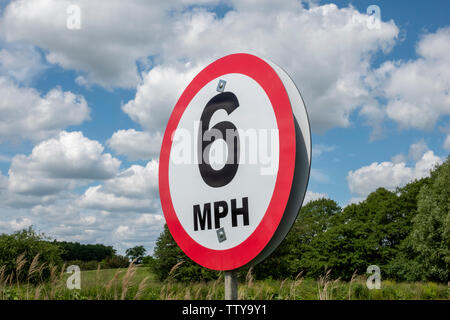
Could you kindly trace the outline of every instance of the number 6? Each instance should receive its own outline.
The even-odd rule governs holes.
[[[228,121],[219,122],[210,129],[209,128],[210,121],[214,113],[219,110],[225,110],[229,115],[240,106],[237,98],[232,92],[222,92],[211,99],[206,105],[201,115],[198,139],[199,139],[198,147],[199,165],[200,174],[205,183],[214,188],[222,187],[231,182],[237,172],[239,164],[238,162],[239,156],[239,137],[237,129],[235,125]],[[217,139],[223,139],[227,144],[228,150],[227,161],[224,167],[218,170],[213,169],[209,160],[209,150],[213,143]],[[227,139],[229,134],[232,134],[232,139]]]

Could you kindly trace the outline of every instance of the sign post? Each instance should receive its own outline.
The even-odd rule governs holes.
[[[225,291],[225,300],[237,300],[238,298],[238,284],[236,272],[235,270],[231,270],[229,271],[224,271]]]
[[[287,73],[274,63],[249,54],[233,54],[217,60],[206,67],[192,80],[180,97],[169,119],[163,139],[159,165],[159,190],[162,207],[168,227],[175,241],[188,257],[206,268],[225,271],[225,299],[237,299],[237,286],[236,269],[255,264],[263,260],[281,243],[293,224],[301,207],[308,183],[311,160],[311,139],[308,117],[300,93]]]

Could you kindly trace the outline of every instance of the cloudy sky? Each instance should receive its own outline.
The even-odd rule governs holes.
[[[301,91],[308,110],[313,134],[313,160],[307,200],[328,196],[343,205],[362,200],[379,186],[392,189],[413,179],[426,176],[434,165],[443,161],[450,151],[450,1],[369,1],[231,0],[128,1],[112,0],[0,0],[0,231],[9,233],[31,225],[48,236],[62,240],[113,245],[121,253],[130,246],[142,244],[151,252],[164,223],[158,195],[157,177],[160,142],[167,120],[179,95],[199,70],[219,57],[236,52],[250,52],[273,61],[283,67],[292,77]]]

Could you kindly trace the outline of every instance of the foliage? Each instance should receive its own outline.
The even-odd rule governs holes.
[[[155,263],[155,258],[151,257],[153,256],[147,255],[149,256],[145,256],[142,260],[142,264],[143,264],[151,269],[152,269]]]
[[[373,192],[361,203],[348,205],[340,214],[334,215],[327,230],[316,237],[305,247],[300,262],[300,268],[306,270],[308,276],[317,277],[328,269],[332,269],[332,277],[349,280],[355,271],[363,275],[369,265],[378,265],[381,269],[383,278],[405,278],[398,274],[398,270],[392,261],[400,261],[405,248],[403,243],[412,230],[412,219],[417,213],[417,196],[423,186],[427,185],[429,179],[422,179],[411,182],[403,188],[399,188],[394,192],[380,188]]]
[[[119,255],[113,255],[115,256],[105,258],[105,259],[101,261],[101,267],[105,269],[125,268],[129,267],[129,259],[126,257]]]
[[[16,281],[36,282],[50,278],[51,267],[63,264],[62,263],[60,247],[50,242],[46,241],[45,235],[36,233],[31,227],[22,231],[18,231],[10,235],[4,234],[0,235],[0,267],[4,266],[3,273],[9,275]]]
[[[421,262],[423,278],[428,280],[445,282],[450,281],[450,156],[446,162],[434,170],[431,174],[430,183],[421,189],[418,198],[418,213],[413,219],[413,229],[409,237],[410,245],[417,254],[416,259]]]
[[[67,266],[74,265],[78,266],[80,269],[81,270],[85,271],[90,270],[95,270],[98,268],[99,264],[99,262],[95,260],[88,261],[78,260],[73,260],[71,261],[65,261],[65,263]]]
[[[64,241],[60,242],[55,240],[54,243],[61,247],[63,252],[61,256],[64,261],[80,260],[83,261],[101,261],[106,258],[115,255],[115,251],[112,246],[107,246],[100,244],[81,244],[77,242],[66,242]]]
[[[216,280],[185,283],[172,280],[161,282],[155,279],[154,275],[145,267],[138,267],[131,265],[126,269],[114,269],[87,271],[81,272],[81,290],[68,290],[65,284],[69,275],[63,272],[54,273],[51,281],[32,284],[9,284],[4,282],[0,275],[0,300],[17,300],[22,299],[33,300],[46,300],[50,299],[61,300],[127,300],[186,299],[205,300],[216,299],[220,300],[224,298],[223,276]],[[398,299],[449,299],[447,285],[430,282],[400,283],[393,281],[383,281],[381,290],[368,290],[365,284],[365,278],[354,279],[350,282],[331,280],[324,276],[318,281],[300,277],[293,279],[267,280],[254,280],[250,271],[242,282],[238,286],[238,299],[260,300],[273,299],[271,300],[290,299],[308,300],[327,299],[342,300],[353,299],[361,300]]]
[[[99,262],[95,260],[87,261],[77,260],[67,261],[64,263],[68,266],[71,265],[75,265],[79,266],[81,270],[85,271],[98,269],[99,265],[102,269],[106,269],[127,268],[129,265],[129,259],[126,257],[118,255],[114,255],[114,256],[106,258]]]
[[[146,250],[143,245],[140,246],[137,246],[130,248],[126,250],[126,255],[129,259],[134,260],[139,264],[142,260],[145,254]]]
[[[304,253],[305,247],[309,245],[314,238],[323,233],[331,227],[333,219],[342,210],[336,202],[332,200],[324,198],[310,202],[302,207],[296,221],[287,236],[269,258],[254,267],[253,270],[256,278],[261,279],[270,277],[280,279],[280,278],[295,277],[305,267],[301,264],[300,259]]]
[[[196,281],[217,279],[219,273],[215,271],[203,268],[188,258],[178,246],[171,235],[166,224],[163,231],[157,240],[154,253],[155,261],[152,267],[152,270],[161,281],[168,278],[170,272],[175,265],[179,265],[176,271],[173,275],[173,279],[181,281]]]

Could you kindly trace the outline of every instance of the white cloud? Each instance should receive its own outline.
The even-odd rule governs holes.
[[[180,66],[175,67],[173,66],[158,66],[149,71],[144,77],[142,83],[138,86],[135,98],[124,105],[121,109],[130,116],[132,120],[138,123],[151,133],[162,133],[172,110],[178,98],[189,83],[195,76],[200,69],[197,67],[193,67],[189,64]]]
[[[330,180],[327,174],[322,171],[324,170],[313,168],[311,168],[310,173],[311,179],[313,179],[319,182],[324,183],[328,183]]]
[[[42,60],[41,54],[31,45],[15,44],[8,44],[0,50],[0,75],[10,77],[18,82],[25,83],[30,83],[35,77],[46,69],[46,67]]]
[[[121,225],[118,227],[117,228],[115,232],[120,236],[127,236],[129,232],[129,228],[130,227]]]
[[[34,147],[30,155],[17,155],[13,158],[9,172],[9,190],[16,193],[35,195],[43,195],[55,193],[64,190],[75,187],[78,180],[101,180],[114,177],[120,166],[120,161],[114,158],[109,154],[104,154],[102,145],[96,141],[90,140],[83,136],[82,132],[67,132],[63,131],[57,137],[42,142]]]
[[[82,26],[80,30],[70,30],[66,28],[66,8],[72,2],[68,0],[23,0],[12,2],[5,10],[1,25],[7,41],[27,41],[44,49],[49,62],[59,64],[64,68],[79,70],[82,78],[78,77],[77,82],[83,85],[92,82],[105,86],[133,87],[139,79],[136,65],[144,61],[144,65],[155,66],[144,77],[137,91],[136,98],[124,105],[123,110],[150,132],[160,131],[164,126],[178,96],[195,73],[191,67],[179,67],[187,62],[192,66],[203,66],[217,58],[233,52],[251,52],[280,64],[293,78],[302,92],[309,112],[313,130],[318,133],[334,127],[347,127],[350,123],[349,115],[359,107],[374,102],[364,79],[371,74],[370,59],[379,51],[387,52],[394,44],[399,30],[393,22],[382,22],[379,29],[368,28],[368,16],[351,7],[339,8],[333,4],[319,6],[314,4],[306,10],[301,2],[292,0],[276,1],[264,1],[244,0],[230,2],[233,9],[220,18],[208,7],[188,7],[192,4],[216,4],[220,1],[138,1],[126,2],[114,0],[103,4],[87,0],[80,0]]]
[[[133,198],[145,198],[157,196],[158,190],[158,161],[152,160],[147,163],[145,167],[137,165],[133,165],[129,168],[123,171],[113,179],[106,181],[103,187],[104,191],[118,195],[122,195]]]
[[[381,163],[375,162],[370,165],[363,167],[354,171],[350,171],[348,174],[347,179],[351,193],[359,195],[367,195],[371,192],[376,190],[379,187],[384,187],[391,190],[409,181],[413,178],[413,169],[406,166],[406,163],[402,162],[395,164],[391,162],[383,162]]]
[[[318,157],[325,153],[333,151],[336,149],[336,146],[330,146],[323,144],[314,144],[313,146],[312,153],[313,157]]]
[[[145,212],[150,210],[154,208],[154,206],[151,199],[135,199],[117,195],[112,193],[106,193],[99,185],[94,187],[89,187],[85,192],[81,198],[79,204],[82,207],[99,210],[116,211],[124,212],[128,211],[139,212]]]
[[[185,56],[187,60],[195,64],[201,64],[232,52],[250,52],[267,58],[282,66],[292,77],[301,91],[307,107],[313,130],[318,133],[334,127],[348,127],[350,113],[362,105],[373,101],[363,80],[370,72],[370,58],[378,51],[387,51],[391,48],[398,33],[398,29],[393,22],[383,22],[377,30],[368,29],[367,16],[352,8],[339,9],[334,4],[319,6],[306,10],[295,1],[286,1],[274,3],[266,2],[261,6],[253,1],[235,2],[237,9],[226,14],[221,20],[215,14],[204,10],[186,12],[179,20],[175,27],[177,31],[174,42],[164,47],[163,57],[168,61],[178,60],[180,55]]]
[[[442,163],[444,159],[434,154],[433,151],[426,151],[420,160],[415,164],[414,173],[414,177],[415,179],[419,179],[430,175],[430,170],[434,169],[435,166]]]
[[[0,172],[0,192],[4,189],[6,189],[8,184],[8,178],[4,176],[3,175],[1,171]]]
[[[156,223],[165,223],[165,221],[162,215],[150,214],[142,214],[135,220],[135,224],[138,225],[152,225]]]
[[[396,155],[391,158],[391,160],[394,164],[401,163],[405,163],[409,160],[414,162],[415,163],[422,159],[423,156],[429,149],[424,139],[423,138],[410,145],[408,154],[406,155],[405,155],[401,153]]]
[[[0,219],[0,230],[10,230],[15,231],[27,228],[32,225],[32,220],[31,220],[27,218],[18,218],[13,220],[5,221],[1,221]]]
[[[46,195],[42,195],[38,193],[34,194],[22,194],[16,193],[8,189],[8,180],[9,179],[5,178],[6,183],[4,187],[0,186],[0,208],[6,208],[13,211],[15,210],[19,210],[19,214],[14,214],[15,217],[27,214],[27,212],[22,210],[27,210],[32,208],[37,205],[49,205],[53,203],[57,200],[57,196],[54,194]],[[5,213],[2,209],[2,215]],[[62,196],[59,193],[58,196]]]
[[[406,162],[406,158],[405,155],[400,153],[401,154],[398,154],[392,157],[391,160],[394,164],[400,163],[402,162]]]
[[[32,222],[30,219],[26,218],[18,218],[15,220],[10,221],[11,228],[14,230],[18,230],[26,228],[30,226],[31,226]]]
[[[384,108],[386,116],[398,123],[401,129],[412,128],[426,130],[433,129],[438,119],[443,116],[450,115],[450,79],[448,75],[450,71],[450,26],[426,35],[419,41],[416,51],[419,58],[407,61],[385,62],[375,73],[375,79],[370,80],[381,96],[388,101],[386,107],[379,107]]]
[[[365,124],[372,127],[372,131],[370,137],[371,141],[378,139],[383,138],[383,122],[386,118],[384,110],[379,107],[376,103],[371,103],[364,105],[361,109],[358,114],[366,118],[367,120]]]
[[[424,154],[428,149],[428,147],[424,139],[422,139],[417,142],[410,145],[409,153],[409,157],[414,161],[416,162],[420,160]]]
[[[165,222],[160,210],[147,212],[117,211],[112,211],[104,215],[105,211],[87,208],[79,206],[77,200],[79,196],[75,194],[64,194],[50,204],[41,203],[29,209],[3,208],[1,202],[2,212],[0,219],[0,233],[4,232],[9,233],[33,225],[35,230],[44,231],[49,237],[68,241],[78,241],[84,243],[102,243],[108,245],[112,245],[122,254],[126,248],[141,244],[151,252]],[[121,231],[117,235],[116,230]]]
[[[72,194],[64,199],[59,199],[52,204],[44,205],[38,205],[32,208],[31,212],[31,216],[36,226],[45,226],[45,230],[48,235],[69,241],[95,242],[99,242],[107,244],[113,244],[115,248],[124,249],[123,241],[128,240],[146,244],[146,246],[158,236],[161,230],[160,220],[164,220],[161,214],[137,213],[126,209],[123,211],[112,211],[105,214],[106,211],[83,207],[79,202],[80,196]],[[114,231],[121,226],[125,226],[134,232],[129,233],[126,238],[119,239],[115,236]]]
[[[151,134],[147,132],[137,131],[133,129],[127,130],[120,130],[114,133],[112,137],[107,141],[107,145],[111,148],[118,154],[127,156],[129,160],[148,160],[158,155],[159,153],[162,141],[162,135],[158,132],[154,134]]]
[[[318,193],[310,191],[307,191],[305,195],[304,202],[303,200],[303,205],[305,205],[310,202],[316,200],[324,198],[328,199],[329,198],[327,194],[325,193]]]
[[[157,238],[160,234],[162,232],[165,221],[162,215],[144,213],[133,219],[129,219],[126,223],[119,224],[114,230],[112,237],[117,242],[117,247],[125,251],[125,248],[128,248],[137,244],[137,243],[146,245],[149,254],[151,254]]]
[[[5,77],[0,77],[0,142],[11,140],[28,139],[34,141],[45,139],[58,133],[61,129],[71,125],[79,124],[88,119],[90,110],[84,98],[69,91],[64,92],[59,88],[52,89],[42,97],[35,89],[19,87]]]
[[[160,54],[161,46],[173,36],[172,24],[179,16],[178,12],[196,1],[129,1],[125,2],[118,0],[100,1],[80,0],[75,3],[70,0],[22,0],[11,2],[5,9],[0,25],[4,38],[8,41],[27,41],[42,48],[47,52],[46,57],[48,62],[59,65],[66,69],[78,70],[84,73],[87,81],[98,83],[105,86],[112,86],[131,87],[135,86],[139,79],[137,70],[136,61]],[[68,17],[67,8],[72,4],[80,5],[81,26],[80,30],[71,30],[66,27]],[[206,3],[213,1],[200,1]]]
[[[333,127],[345,127],[349,125],[349,114],[361,105],[371,100],[370,95],[361,79],[370,72],[369,61],[371,54],[379,50],[389,50],[398,31],[393,23],[382,23],[381,30],[369,30],[363,15],[351,8],[339,9],[333,4],[306,10],[297,5],[297,10],[285,10],[281,8],[264,12],[239,10],[228,13],[223,19],[218,19],[213,13],[205,11],[187,12],[175,27],[179,31],[173,44],[168,45],[163,55],[167,61],[178,61],[181,53],[196,65],[203,65],[215,58],[234,52],[249,51],[268,58],[281,65],[291,74],[303,94],[314,132],[322,132]],[[135,100],[124,106],[124,111],[146,128],[159,128],[165,125],[169,114],[175,103],[174,98],[180,95],[181,89],[178,83],[186,82],[186,72],[180,72],[171,67],[164,65],[150,71],[139,88]],[[339,63],[332,64],[336,57],[340,59]],[[152,94],[152,87],[154,92],[163,93],[158,95]],[[300,59],[291,59],[297,55]],[[155,109],[164,111],[156,113]]]
[[[84,243],[102,243],[114,246],[120,253],[124,253],[125,249],[133,246],[142,244],[151,252],[165,222],[160,209],[157,184],[158,168],[158,161],[150,161],[145,167],[134,165],[118,174],[114,178],[107,180],[101,185],[89,188],[82,196],[70,191],[64,191],[53,195],[45,196],[17,194],[8,188],[9,178],[0,174],[0,232],[10,233],[33,224],[36,230],[42,230],[50,237],[68,241],[78,241]],[[67,180],[62,178],[54,179],[61,181]]]
[[[87,79],[84,77],[80,75],[81,76],[77,76],[74,81],[80,86],[88,87],[89,89],[90,85]]]
[[[444,149],[447,149],[445,150],[450,151],[450,135],[449,133],[446,137],[443,145]]]
[[[104,185],[100,185],[88,188],[79,200],[78,203],[81,207],[102,210],[120,212],[146,212],[159,210],[158,185],[158,161],[152,160],[144,167],[138,165],[134,165],[122,172],[113,179],[106,181]]]
[[[442,163],[443,159],[437,156],[431,151],[426,151],[416,163],[413,167],[407,166],[406,162],[390,162],[388,161],[379,163],[375,162],[368,166],[362,167],[354,171],[348,171],[347,180],[350,191],[355,197],[359,201],[378,188],[383,187],[389,190],[393,190],[397,187],[400,187],[415,179],[419,179],[428,176],[435,165]]]
[[[366,196],[362,197],[352,197],[348,203],[347,205],[353,204],[357,204],[364,201],[366,198]]]

